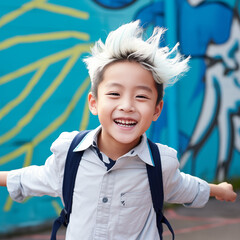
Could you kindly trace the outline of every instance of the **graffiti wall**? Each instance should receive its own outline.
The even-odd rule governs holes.
[[[179,1],[181,15],[179,21],[179,39],[182,45],[182,51],[186,54],[191,54],[192,58],[191,64],[192,68],[187,77],[182,83],[179,98],[181,113],[179,116],[181,119],[180,136],[186,141],[187,147],[183,147],[183,154],[181,158],[181,164],[184,169],[205,178],[221,180],[235,176],[239,176],[240,146],[240,73],[239,65],[240,63],[240,20],[239,16],[240,5],[239,1],[188,1],[190,2]],[[185,91],[187,87],[191,91]],[[183,112],[184,108],[189,110]]]
[[[174,37],[167,35],[163,43],[172,46],[171,42],[173,38],[181,43],[181,52],[186,55],[191,55],[191,68],[188,74],[170,90],[166,90],[164,109],[161,117],[148,132],[149,137],[178,149],[181,168],[185,171],[199,176],[207,180],[228,178],[240,176],[240,19],[240,1],[232,0],[219,1],[183,0],[160,1],[144,0],[107,1],[103,0],[59,1],[36,0],[30,1],[21,1],[11,0],[0,3],[0,153],[0,171],[9,170],[34,165],[42,165],[50,154],[49,148],[60,132],[95,128],[98,124],[98,120],[88,113],[87,96],[90,86],[88,74],[82,60],[88,53],[93,43],[100,38],[105,39],[109,31],[118,27],[122,24],[137,19],[150,31],[155,25],[167,27]],[[0,232],[10,231],[15,227],[38,224],[55,218],[61,207],[61,200],[48,197],[30,198],[21,204],[12,202],[5,188],[0,190]],[[171,3],[172,7],[166,7]]]

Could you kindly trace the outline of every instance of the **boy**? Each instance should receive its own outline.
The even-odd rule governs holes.
[[[146,168],[146,164],[153,165],[150,154],[145,133],[153,121],[157,120],[161,113],[163,105],[163,95],[164,87],[178,79],[175,78],[187,70],[187,59],[183,60],[178,52],[173,59],[168,57],[177,51],[176,46],[170,53],[168,48],[159,48],[159,42],[163,29],[155,28],[153,35],[146,41],[142,41],[143,30],[137,21],[122,26],[115,31],[110,33],[104,45],[101,41],[97,42],[92,50],[92,56],[86,59],[93,88],[89,94],[89,108],[91,113],[98,116],[101,126],[90,132],[73,151],[85,150],[78,170],[73,197],[72,211],[65,239],[127,239],[152,240],[159,239],[158,231],[156,225],[156,217],[152,203]],[[62,133],[51,147],[52,154],[47,160],[44,166],[31,166],[23,169],[7,172],[1,172],[0,177],[0,184],[7,187],[11,197],[16,201],[22,201],[28,196],[38,196],[47,195],[62,197],[62,185],[64,168],[67,152],[72,140],[77,132]],[[192,207],[201,207],[205,205],[211,195],[220,200],[235,201],[236,196],[230,184],[222,183],[218,185],[208,184],[201,179],[179,172],[176,151],[164,145],[157,144],[161,155],[164,192],[165,201],[185,204]]]

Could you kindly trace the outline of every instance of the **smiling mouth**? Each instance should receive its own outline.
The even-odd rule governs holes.
[[[128,128],[133,127],[138,123],[136,121],[130,120],[117,119],[113,121],[119,126],[124,127],[130,127]]]

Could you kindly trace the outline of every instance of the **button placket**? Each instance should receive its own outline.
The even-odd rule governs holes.
[[[101,187],[98,204],[97,208],[97,212],[95,230],[94,239],[108,239],[108,229],[110,210],[114,184],[114,179],[113,173],[112,175],[110,171],[103,176]]]

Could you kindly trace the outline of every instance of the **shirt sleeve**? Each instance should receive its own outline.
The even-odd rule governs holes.
[[[68,150],[73,138],[77,133],[77,131],[69,133],[65,132],[61,134],[57,140],[52,144],[51,149],[52,154],[46,161],[44,165],[40,166],[31,166],[16,170],[10,171],[7,178],[7,188],[11,198],[15,201],[22,202],[26,197],[33,196],[40,196],[47,195],[55,197],[62,197],[62,185],[65,163]]]
[[[161,154],[163,178],[164,192],[164,199],[166,202],[173,203],[183,204],[187,207],[192,207],[199,208],[205,206],[209,199],[210,193],[210,188],[207,182],[199,178],[180,172],[179,167],[179,163],[177,157],[177,152],[173,149],[166,146],[161,146],[160,149]]]

